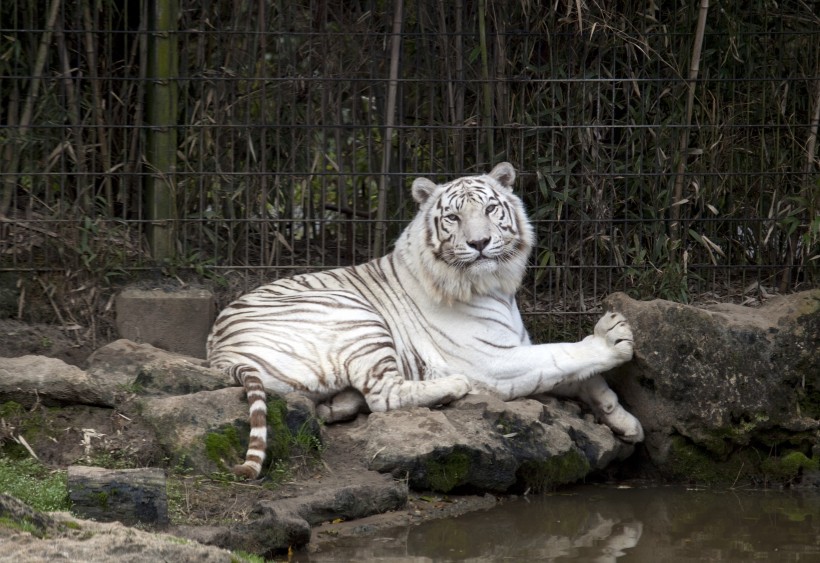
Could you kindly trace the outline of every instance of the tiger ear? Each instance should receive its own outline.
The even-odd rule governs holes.
[[[422,204],[426,201],[437,187],[435,183],[425,178],[416,178],[412,185],[412,194],[414,199],[417,203]]]
[[[509,162],[502,162],[495,166],[489,174],[489,176],[493,178],[503,186],[512,189],[516,176],[515,168]]]

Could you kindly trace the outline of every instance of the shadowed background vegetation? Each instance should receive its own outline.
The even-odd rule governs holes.
[[[820,20],[814,3],[808,1],[692,2],[535,1],[321,0],[227,2],[208,0],[7,0],[0,9],[0,317],[60,323],[82,338],[105,336],[112,294],[124,283],[204,283],[216,289],[221,303],[264,281],[302,271],[360,262],[384,253],[414,211],[408,187],[416,175],[441,180],[484,171],[506,159],[519,169],[518,188],[535,222],[539,240],[521,297],[524,313],[541,338],[580,337],[605,294],[621,290],[640,298],[659,297],[684,302],[727,301],[751,304],[770,295],[818,286],[820,187],[816,138],[820,111]]]

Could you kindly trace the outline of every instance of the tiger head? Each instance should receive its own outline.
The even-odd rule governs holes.
[[[512,191],[516,170],[507,162],[497,165],[489,174],[465,177],[440,185],[423,178],[416,179],[412,186],[413,197],[420,206],[418,213],[397,243],[397,249],[434,299],[441,302],[468,301],[475,295],[487,295],[498,291],[510,296],[516,291],[522,280],[533,243],[533,233],[521,201]]]

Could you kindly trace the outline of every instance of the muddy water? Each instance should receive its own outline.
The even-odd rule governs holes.
[[[616,488],[586,486],[557,494],[511,500],[489,510],[452,519],[386,531],[364,537],[357,542],[346,540],[321,553],[300,554],[297,561],[380,561],[403,562],[451,561],[531,561],[638,562],[665,563],[714,561],[743,562],[756,561],[799,562],[820,561],[820,493],[794,493],[771,491],[708,491],[677,488]]]

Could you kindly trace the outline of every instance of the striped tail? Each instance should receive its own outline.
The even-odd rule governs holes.
[[[267,416],[266,393],[261,379],[256,369],[248,366],[232,366],[230,370],[235,380],[244,387],[249,407],[250,432],[248,449],[244,463],[233,467],[233,473],[239,477],[249,479],[256,479],[261,472],[267,444]]]

